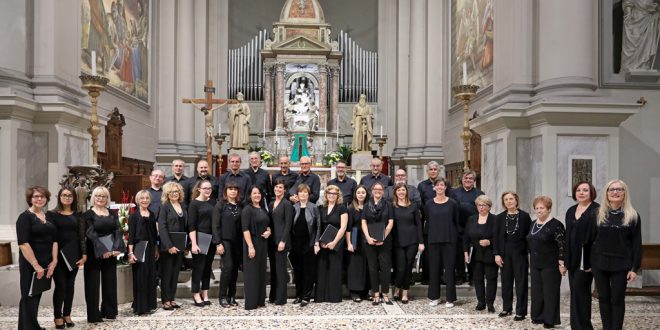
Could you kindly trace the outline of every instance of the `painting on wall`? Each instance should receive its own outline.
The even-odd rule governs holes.
[[[143,101],[148,103],[149,83],[150,42],[150,0],[81,0],[82,11],[81,62],[81,71],[93,74],[92,69],[96,68],[96,74],[109,78],[109,85]],[[92,57],[96,63],[92,66]]]
[[[592,155],[570,155],[568,167],[569,171],[569,180],[568,195],[572,196],[573,187],[579,182],[585,181],[593,184],[594,180],[594,167],[595,157]]]
[[[463,84],[473,84],[484,88],[491,85],[493,80],[493,65],[494,37],[493,33],[494,21],[492,0],[453,0],[451,14],[451,86]]]

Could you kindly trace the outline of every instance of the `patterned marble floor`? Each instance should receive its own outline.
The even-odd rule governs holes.
[[[501,319],[495,314],[474,311],[476,300],[472,297],[462,297],[454,308],[445,308],[443,304],[436,307],[428,306],[429,299],[415,299],[406,305],[401,304],[372,306],[370,302],[354,303],[347,300],[339,304],[313,303],[303,308],[292,304],[281,306],[270,305],[253,311],[246,311],[240,307],[224,309],[217,304],[201,308],[191,305],[192,300],[180,299],[179,304],[183,303],[183,308],[175,311],[165,311],[161,309],[149,316],[134,316],[129,304],[120,305],[120,314],[116,320],[93,325],[87,324],[84,306],[74,306],[73,319],[77,324],[74,329],[225,329],[245,328],[250,329],[289,329],[293,328],[324,329],[542,329],[542,326],[532,325],[529,319],[519,322],[514,322],[511,317]],[[660,298],[628,297],[624,329],[660,329]],[[14,329],[18,311],[18,307],[0,307],[0,329]],[[40,310],[40,321],[42,326],[53,329],[52,308],[43,306]],[[563,297],[561,303],[561,328],[569,329],[568,297]],[[594,300],[593,313],[593,323],[596,328],[601,328],[598,312],[597,301]],[[497,299],[496,306],[497,311],[501,311],[501,300]]]

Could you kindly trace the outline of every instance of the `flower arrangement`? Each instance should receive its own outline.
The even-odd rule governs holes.
[[[333,151],[326,153],[323,158],[323,164],[331,166],[335,164],[342,159],[342,155],[340,152],[336,151]]]
[[[275,155],[271,152],[265,149],[260,149],[259,152],[260,157],[263,163],[268,164],[272,164],[275,160]]]
[[[136,206],[133,202],[134,197],[130,195],[130,202],[129,199],[129,193],[126,191],[122,191],[122,202],[118,208],[118,216],[120,228],[123,230],[125,238],[127,241],[128,229],[128,219],[130,215],[134,212]]]

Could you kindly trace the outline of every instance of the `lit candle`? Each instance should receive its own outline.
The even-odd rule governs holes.
[[[221,135],[221,123],[218,123],[218,134]]]
[[[382,139],[383,135],[383,127],[381,124],[380,129],[380,136]]]
[[[97,75],[96,58],[96,51],[92,51],[91,54],[91,70],[92,75],[96,76]]]
[[[463,85],[467,85],[467,66],[466,62],[463,62],[462,67],[462,83]]]
[[[263,137],[265,143],[266,127],[266,114],[264,111],[263,120]]]

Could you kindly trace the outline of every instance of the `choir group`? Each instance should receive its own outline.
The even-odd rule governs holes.
[[[563,223],[552,216],[553,201],[547,196],[535,197],[532,204],[535,220],[519,206],[519,195],[511,190],[500,195],[504,212],[492,214],[493,201],[475,187],[475,172],[464,172],[460,185],[452,190],[448,181],[439,176],[439,163],[427,163],[428,178],[415,187],[407,184],[406,171],[397,169],[394,180],[382,173],[382,162],[376,158],[371,162],[371,172],[358,183],[346,175],[346,162],[336,164],[337,177],[329,181],[322,193],[318,175],[312,173],[310,158],[301,157],[299,174],[289,170],[289,158],[280,158],[280,172],[271,175],[262,168],[258,154],[250,154],[250,168],[240,172],[241,156],[229,155],[229,171],[218,178],[208,175],[208,164],[203,159],[197,163],[195,178],[183,177],[183,161],[173,161],[173,176],[166,179],[161,170],[151,172],[151,187],[136,194],[137,208],[128,221],[127,241],[115,214],[109,211],[110,193],[104,186],[92,190],[89,209],[78,213],[75,189],[64,186],[57,194],[57,208],[46,211],[51,192],[39,185],[26,190],[28,209],[17,218],[16,229],[20,253],[20,302],[18,328],[38,330],[37,311],[41,294],[32,291],[34,281],[52,277],[54,284],[53,304],[56,329],[75,326],[70,316],[77,270],[83,266],[88,323],[117,318],[117,256],[125,252],[133,268],[133,310],[137,315],[152,313],[157,307],[157,282],[160,287],[161,307],[167,311],[181,307],[176,301],[177,279],[186,254],[192,254],[191,290],[195,307],[211,305],[208,294],[214,256],[222,256],[219,303],[223,307],[237,306],[236,289],[239,268],[244,274],[244,309],[254,309],[265,306],[266,300],[275,305],[287,304],[288,262],[292,263],[296,305],[305,306],[313,302],[341,302],[344,283],[354,303],[368,298],[374,304],[408,303],[414,269],[421,269],[421,282],[428,282],[429,306],[453,307],[457,299],[456,285],[466,280],[474,285],[477,301],[475,308],[493,313],[499,273],[503,306],[500,317],[514,316],[515,321],[524,321],[528,312],[528,277],[531,281],[531,322],[551,328],[560,323],[559,301],[561,277],[568,274],[570,289],[570,323],[572,329],[591,329],[591,286],[595,280],[604,329],[622,329],[625,310],[624,295],[627,283],[634,279],[641,263],[641,218],[632,206],[625,182],[613,179],[604,186],[600,204],[596,202],[596,190],[590,182],[579,182],[573,189],[574,206],[567,209]],[[440,298],[442,284],[447,296]],[[266,278],[269,261],[270,279]]]

